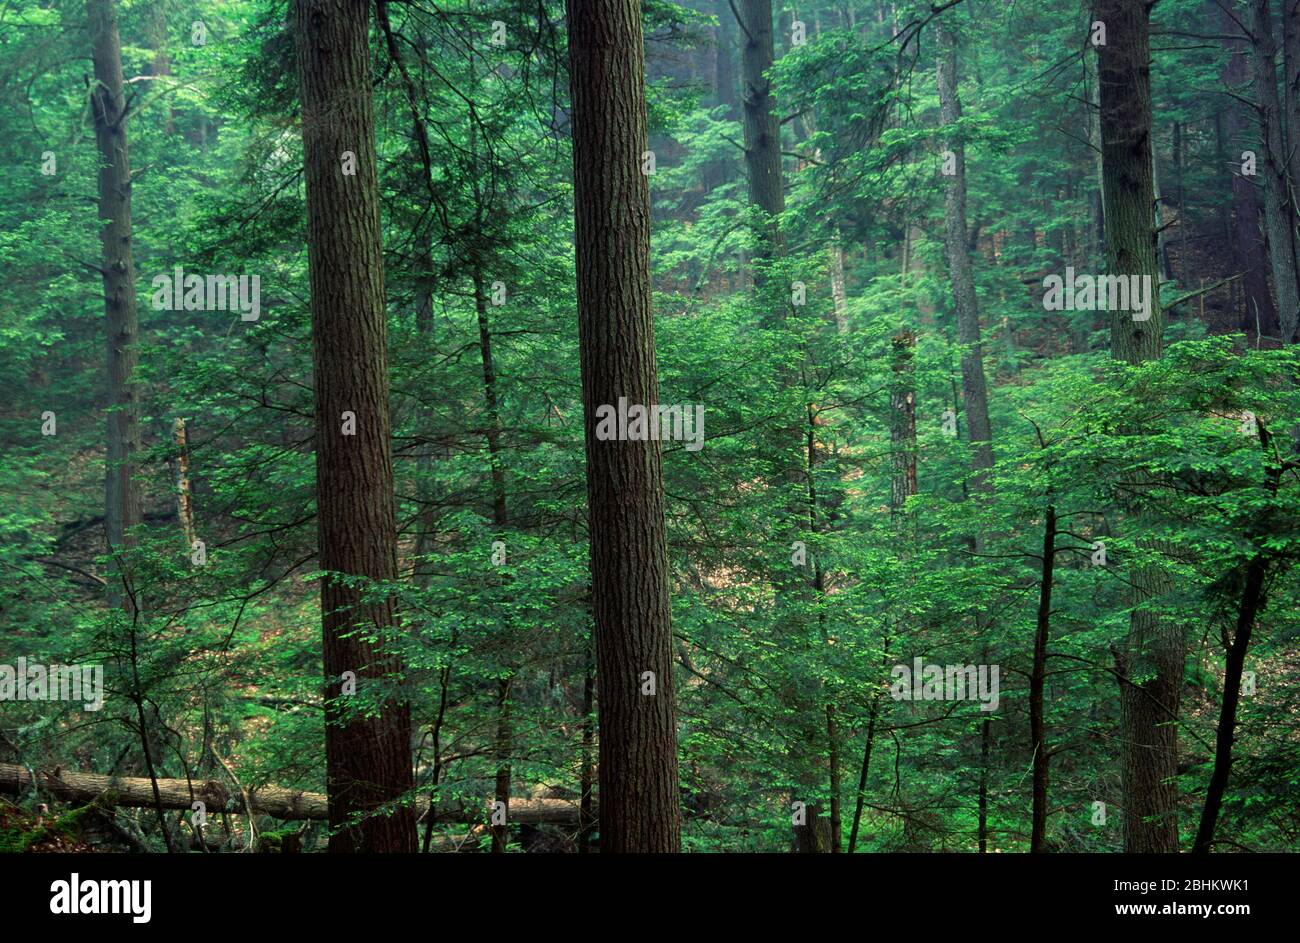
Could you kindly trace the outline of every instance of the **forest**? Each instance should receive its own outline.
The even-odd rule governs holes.
[[[1242,853],[1300,851],[1300,0],[0,0],[0,851],[161,853]]]

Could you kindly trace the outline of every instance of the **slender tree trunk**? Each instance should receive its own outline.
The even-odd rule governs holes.
[[[915,334],[910,330],[902,330],[892,340],[893,361],[891,366],[894,381],[890,396],[891,463],[891,515],[896,518],[903,512],[907,498],[916,494],[918,489],[916,439],[914,360]]]
[[[1088,139],[1094,159],[1095,187],[1090,189],[1090,219],[1092,234],[1087,254],[1087,259],[1100,261],[1105,255],[1104,182],[1100,112],[1100,92],[1097,47],[1093,47],[1084,53],[1085,72],[1088,100]]]
[[[108,390],[108,416],[105,515],[107,547],[114,556],[135,546],[134,530],[142,520],[142,498],[135,477],[141,444],[139,391],[134,376],[137,363],[138,319],[132,246],[131,177],[128,146],[121,51],[115,0],[88,0],[87,9],[94,73],[91,104],[98,154],[98,214],[102,252],[101,273],[105,306]],[[123,592],[123,584],[130,576],[119,558],[109,581],[109,603],[133,613],[138,602],[134,592]]]
[[[1155,198],[1154,205],[1157,245],[1157,260],[1158,270],[1163,281],[1171,281],[1173,277],[1169,254],[1168,242],[1164,230],[1164,208],[1166,203],[1165,192],[1162,185],[1158,167],[1158,162],[1154,146],[1155,140],[1153,133],[1152,160],[1152,178],[1153,190]]]
[[[491,826],[492,852],[500,854],[507,851],[509,836],[509,804],[510,796],[512,743],[511,678],[503,678],[498,681],[496,731],[494,742],[494,752],[497,765],[494,788],[494,800],[506,814],[505,824]]]
[[[741,92],[748,195],[757,245],[752,263],[754,289],[767,326],[783,324],[792,311],[788,298],[768,276],[768,264],[785,256],[785,243],[779,219],[784,207],[780,128],[775,112],[771,84],[766,75],[774,61],[772,0],[738,0],[734,6],[742,49]],[[791,799],[806,802],[806,824],[795,827],[791,845],[796,852],[817,853],[831,849],[830,824],[821,816],[819,804],[807,799],[817,790],[815,774],[808,763],[795,756],[796,778],[799,784]],[[771,447],[782,461],[791,495],[799,481],[811,474],[807,462],[795,459],[795,450],[803,438],[799,422],[778,422],[772,432]],[[783,602],[806,601],[808,591],[817,592],[815,575],[812,585],[789,572],[777,578],[776,592]],[[781,528],[794,534],[808,519],[796,499],[785,508]],[[811,722],[799,730],[810,754],[816,751],[821,735]],[[793,691],[788,696],[801,725],[814,708]],[[791,387],[801,381],[792,369],[783,373],[783,383]]]
[[[1033,663],[1030,681],[1030,725],[1033,762],[1031,853],[1046,852],[1046,838],[1049,778],[1049,756],[1047,747],[1044,711],[1044,694],[1046,675],[1047,648],[1049,641],[1056,541],[1056,508],[1049,502],[1045,511],[1039,603],[1037,613]]]
[[[1254,79],[1263,148],[1259,170],[1263,178],[1265,241],[1272,274],[1282,344],[1293,344],[1300,319],[1300,282],[1298,278],[1295,205],[1291,197],[1286,146],[1283,134],[1283,109],[1279,98],[1275,62],[1277,50],[1273,35],[1269,0],[1250,0]]]
[[[505,470],[500,447],[501,426],[495,366],[493,356],[486,293],[481,264],[475,259],[472,271],[473,290],[478,326],[486,417],[486,438],[490,467],[493,522],[499,536],[508,523],[506,502]],[[495,801],[506,806],[507,816],[511,781],[510,757],[512,740],[511,682],[512,673],[498,682],[497,707]],[[508,842],[509,827],[508,823],[492,826],[492,852],[505,853]],[[502,627],[508,636],[509,625]]]
[[[855,805],[847,853],[851,854],[855,852],[865,800],[867,782],[869,773],[877,719],[879,711],[879,697],[875,697],[869,707],[868,724],[856,796]]]
[[[1268,559],[1262,554],[1256,554],[1247,565],[1234,633],[1226,642],[1226,658],[1223,694],[1216,736],[1215,760],[1193,848],[1193,853],[1207,853],[1211,848],[1223,798],[1231,772],[1242,677],[1253,629],[1266,602],[1265,583],[1268,576]],[[1284,466],[1272,464],[1268,472],[1267,488],[1275,499],[1280,485]],[[1270,452],[1271,434],[1260,424],[1258,441],[1267,456]]]
[[[189,456],[187,444],[187,432],[185,419],[177,417],[173,424],[173,437],[177,450],[175,469],[178,517],[187,550],[192,548],[196,538],[189,470]]]
[[[648,180],[639,169],[647,140],[641,12],[639,0],[568,0],[573,132],[575,228],[580,353],[584,409],[592,583],[598,670],[600,839],[602,852],[677,852],[680,848],[677,738],[661,455],[659,441],[600,441],[596,436],[598,407],[626,402],[650,407],[658,398],[649,266],[650,208]]]
[[[989,759],[991,748],[991,722],[986,718],[981,723],[980,746],[980,765],[977,792],[977,847],[980,854],[987,853],[988,831],[988,783]],[[987,662],[987,655],[983,658]]]
[[[986,493],[992,488],[987,474],[993,465],[987,389],[983,363],[980,322],[970,257],[966,210],[967,195],[964,146],[958,124],[962,113],[956,78],[957,54],[955,36],[940,21],[936,21],[939,56],[937,75],[941,120],[951,131],[947,146],[955,162],[955,173],[945,176],[945,243],[957,319],[959,342],[962,346],[961,363],[963,391],[974,473],[971,484],[973,492]]]
[[[915,406],[914,352],[916,337],[913,331],[904,328],[892,338],[890,410],[891,456],[891,516],[901,536],[907,498],[918,493]],[[879,694],[871,701],[848,849],[849,854],[854,853],[858,838],[881,700]],[[887,664],[889,659],[890,638],[886,636],[882,664]]]
[[[729,119],[737,119],[737,87],[735,61],[736,25],[727,0],[715,0],[714,13],[719,23],[712,31],[715,49],[713,83],[714,89],[713,103],[722,108],[724,116]],[[703,170],[705,192],[710,192],[733,179],[735,175],[735,164],[733,160],[725,158],[708,162]]]
[[[383,688],[402,681],[402,665],[392,646],[395,624],[393,598],[374,599],[373,590],[355,584],[355,576],[386,584],[396,578],[396,531],[388,390],[386,320],[368,37],[371,7],[363,0],[294,0],[292,10],[301,92],[315,378],[318,529],[320,568],[328,574],[321,583],[326,694],[326,755],[332,852],[415,852],[415,823],[411,799],[410,708],[402,695]],[[344,672],[353,672],[357,693],[343,694]],[[356,711],[346,701],[373,696],[378,700]],[[345,174],[344,153],[355,157],[355,174]]]
[[[1262,605],[1264,580],[1267,572],[1267,563],[1262,555],[1256,555],[1248,565],[1234,634],[1227,648],[1223,694],[1216,736],[1216,746],[1214,764],[1193,848],[1193,853],[1207,853],[1213,844],[1215,830],[1232,765],[1232,756],[1244,663],[1257,615]]]
[[[595,726],[593,721],[595,678],[594,637],[588,640],[584,653],[583,718],[581,727],[580,790],[578,851],[582,854],[590,853],[592,834],[596,825],[593,813],[593,791],[595,772],[593,763]]]
[[[1165,318],[1158,296],[1159,277],[1152,174],[1149,32],[1149,9],[1143,0],[1096,0],[1093,18],[1106,23],[1107,44],[1099,48],[1099,66],[1107,257],[1109,273],[1147,279],[1151,288],[1149,318],[1138,321],[1128,309],[1110,312],[1112,357],[1132,365],[1161,357]],[[1130,572],[1133,605],[1128,637],[1115,654],[1121,689],[1122,737],[1122,787],[1125,804],[1125,851],[1176,853],[1178,846],[1177,807],[1177,715],[1183,676],[1184,646],[1181,628],[1143,606],[1171,589],[1168,575],[1156,566],[1140,566]]]
[[[970,491],[979,496],[989,496],[992,491],[990,472],[993,466],[987,387],[983,363],[981,329],[970,255],[970,238],[966,215],[967,195],[963,136],[959,126],[961,107],[957,85],[957,38],[942,22],[936,20],[936,39],[939,49],[937,80],[940,102],[940,118],[944,126],[952,129],[947,145],[955,172],[945,176],[945,243],[961,348],[962,391],[965,407],[969,440],[972,445]],[[981,724],[981,762],[978,785],[978,842],[981,853],[986,850],[988,770],[991,730],[988,719]],[[976,629],[982,636],[986,628],[983,618],[976,614]],[[981,659],[987,662],[987,651]]]
[[[834,694],[823,680],[821,684],[824,706],[828,767],[829,821],[823,826],[816,814],[815,807],[810,804],[808,822],[810,834],[815,836],[806,850],[840,852],[842,839],[840,779],[840,748],[836,719],[836,708]],[[807,479],[808,525],[810,533],[819,534],[824,528],[818,516],[818,501],[816,487],[816,467],[818,460],[816,437],[816,408],[810,403],[806,408]],[[825,575],[819,559],[813,558],[813,591],[818,602],[822,602],[826,593]],[[824,649],[829,642],[824,608],[819,607],[818,616],[819,635]],[[824,827],[826,833],[824,841],[820,833]]]
[[[829,249],[831,284],[834,317],[837,333],[842,335],[848,333],[847,314],[847,299],[845,273],[845,255],[841,236],[837,227],[834,239]]]

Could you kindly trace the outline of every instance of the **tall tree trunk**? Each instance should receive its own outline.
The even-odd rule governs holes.
[[[742,98],[744,122],[744,147],[750,205],[760,215],[756,225],[758,245],[755,255],[755,287],[761,289],[765,280],[765,263],[781,256],[785,248],[778,217],[785,208],[781,158],[780,127],[773,106],[770,82],[765,73],[773,66],[774,54],[771,0],[739,0],[738,23],[742,48]]]
[[[715,0],[715,14],[719,24],[711,30],[715,47],[713,84],[714,88],[714,104],[721,107],[727,120],[737,118],[737,90],[735,60],[735,42],[736,24],[729,7],[729,0]],[[734,159],[719,159],[706,164],[703,171],[705,192],[709,192],[730,181],[735,175]]]
[[[1300,245],[1300,236],[1294,232],[1300,220],[1297,216],[1296,203],[1300,196],[1300,160],[1296,157],[1300,149],[1300,0],[1282,0],[1283,52],[1283,97],[1286,116],[1286,162],[1289,186],[1289,200],[1293,238]],[[1300,261],[1300,247],[1296,258]]]
[[[1085,73],[1088,101],[1088,141],[1091,146],[1094,159],[1095,187],[1091,189],[1089,198],[1090,206],[1091,239],[1085,257],[1089,260],[1099,260],[1105,255],[1105,232],[1102,155],[1102,144],[1100,118],[1100,94],[1098,64],[1098,53],[1095,47],[1084,53]]]
[[[105,306],[108,390],[108,413],[105,515],[107,546],[113,557],[135,546],[134,530],[142,520],[142,498],[135,476],[141,443],[139,391],[134,376],[137,362],[138,318],[132,250],[131,175],[128,147],[121,52],[115,0],[87,0],[87,10],[95,79],[91,102],[99,161],[98,184],[98,214],[102,252],[101,272]],[[129,576],[119,558],[109,581],[109,596],[112,606],[124,605],[131,615],[137,606],[135,591],[121,591]]]
[[[916,336],[910,329],[903,329],[893,336],[891,352],[892,385],[890,393],[891,481],[890,512],[896,527],[904,520],[906,500],[918,493],[915,406],[914,351]],[[882,696],[878,694],[871,701],[848,850],[851,855],[856,847],[865,800],[865,794]],[[890,637],[885,637],[882,665],[889,661]]]
[[[733,6],[742,47],[742,95],[745,157],[750,208],[755,215],[754,230],[757,241],[753,269],[754,288],[767,325],[781,325],[793,311],[788,299],[767,276],[769,263],[785,255],[785,243],[778,216],[785,210],[779,123],[775,114],[770,82],[765,74],[774,63],[772,0],[740,0]],[[816,771],[800,757],[793,758],[798,784],[791,799],[806,802],[806,823],[793,827],[792,850],[817,853],[830,850],[833,845],[829,822],[819,814],[820,806],[808,798],[818,791]],[[791,495],[800,480],[810,497],[811,515],[816,513],[808,462],[796,459],[794,450],[804,437],[799,422],[778,422],[773,430],[770,447],[781,458]],[[818,593],[816,566],[812,583],[789,570],[777,577],[776,593],[783,604],[806,599],[809,592]],[[793,535],[809,520],[798,499],[786,505],[781,527]],[[821,733],[809,722],[798,731],[810,754],[818,752]],[[800,722],[816,709],[791,690],[787,695]],[[783,371],[783,383],[791,387],[802,379],[792,370]]]
[[[577,294],[587,469],[592,585],[598,671],[600,841],[602,852],[677,852],[680,848],[677,737],[661,454],[658,440],[602,441],[596,437],[598,407],[616,405],[620,398],[649,408],[658,398],[649,259],[651,217],[648,181],[639,168],[647,140],[641,10],[639,0],[568,0],[572,104]]]
[[[810,804],[808,812],[809,833],[817,836],[806,850],[841,852],[842,833],[840,779],[840,751],[834,694],[823,680],[820,685],[822,693],[828,759],[827,772],[830,820],[823,824],[817,816],[816,807]],[[824,527],[818,515],[818,501],[816,487],[816,466],[819,460],[816,439],[817,420],[815,406],[811,403],[806,406],[807,480],[808,522],[809,532],[815,535],[823,531]],[[826,591],[825,573],[818,558],[813,559],[813,591],[819,604],[823,602]],[[829,643],[824,607],[819,605],[818,614],[819,635],[824,649]]]
[[[988,833],[988,785],[989,759],[991,748],[991,722],[986,718],[981,722],[980,745],[980,763],[977,790],[977,847],[980,854],[987,853]],[[982,659],[987,662],[987,654]]]
[[[579,792],[580,796],[578,850],[582,855],[591,852],[592,836],[596,823],[593,813],[593,790],[595,775],[593,760],[594,730],[593,718],[595,679],[594,635],[584,647],[584,676],[582,710]]]
[[[394,602],[348,580],[357,576],[383,583],[396,579],[396,533],[388,390],[386,320],[373,108],[368,43],[370,5],[364,0],[293,0],[292,11],[301,93],[316,401],[315,435],[320,569],[328,574],[321,582],[326,709],[326,755],[332,852],[415,852],[415,823],[411,799],[410,708],[400,694],[382,693],[383,686],[401,682],[402,665],[392,646],[395,629]],[[358,698],[380,687],[379,701],[362,712],[349,709],[342,693],[344,672],[355,672]],[[342,159],[347,151],[355,156],[355,175],[344,175]],[[346,434],[343,413],[355,415],[355,434]]]
[[[947,143],[955,173],[945,176],[945,246],[956,313],[961,354],[962,390],[965,407],[969,440],[972,445],[970,491],[979,496],[988,496],[993,490],[989,475],[993,464],[986,378],[983,363],[981,330],[971,262],[966,212],[967,195],[963,135],[960,129],[961,107],[957,85],[957,39],[943,22],[936,21],[936,39],[939,49],[937,72],[941,122],[951,130]],[[986,718],[981,725],[980,743],[981,761],[978,783],[978,844],[981,854],[987,847],[988,760],[991,740],[991,724]],[[986,629],[983,616],[976,613],[976,632],[982,636]],[[987,663],[987,649],[980,659]],[[979,541],[974,540],[972,549],[978,549]]]
[[[1276,51],[1269,0],[1250,0],[1254,82],[1264,152],[1261,156],[1260,169],[1263,179],[1264,219],[1267,251],[1271,269],[1282,344],[1294,343],[1300,316],[1300,268],[1297,264],[1296,211],[1291,196],[1287,154],[1282,124],[1283,112],[1278,92],[1275,62]]]
[[[957,320],[959,341],[962,347],[961,362],[962,382],[969,438],[973,447],[972,462],[974,473],[971,483],[973,492],[986,493],[992,488],[987,473],[993,467],[987,388],[982,356],[981,330],[969,249],[966,213],[967,195],[963,136],[958,127],[961,111],[956,75],[957,59],[956,38],[946,26],[936,20],[939,55],[937,74],[941,122],[951,130],[947,145],[955,163],[955,173],[945,176],[945,243]]]
[[[1233,166],[1231,181],[1233,220],[1231,239],[1236,269],[1243,273],[1242,284],[1243,310],[1239,324],[1243,330],[1274,335],[1281,332],[1268,282],[1268,262],[1262,236],[1258,194],[1252,180],[1240,172],[1241,154],[1248,149],[1249,120],[1240,101],[1233,96],[1225,96],[1223,104],[1223,127],[1229,153],[1223,154],[1220,166]],[[1225,89],[1244,92],[1250,80],[1250,69],[1244,47],[1246,40],[1243,36],[1239,42],[1225,42],[1230,52],[1222,74]],[[1232,35],[1238,26],[1226,10],[1219,9],[1219,23],[1224,35]]]
[[[1148,279],[1151,286],[1150,318],[1135,321],[1132,310],[1110,311],[1112,357],[1132,365],[1161,357],[1165,316],[1158,298],[1159,277],[1151,157],[1151,115],[1149,37],[1149,9],[1144,0],[1096,0],[1094,18],[1106,24],[1107,44],[1099,47],[1099,66],[1107,256],[1109,273]],[[1115,650],[1121,693],[1122,735],[1122,785],[1125,807],[1125,850],[1129,852],[1177,852],[1177,713],[1183,675],[1184,650],[1181,628],[1142,606],[1170,589],[1169,576],[1156,566],[1139,566],[1130,573],[1133,609],[1124,648]]]
[[[486,292],[481,264],[476,258],[471,272],[479,336],[486,418],[486,438],[490,467],[493,523],[500,539],[508,522],[506,502],[505,470],[500,447],[501,426],[495,365],[493,358]],[[510,702],[513,671],[499,681],[497,696],[497,725],[494,748],[496,753],[495,800],[508,808],[511,780],[512,711]],[[492,825],[492,852],[504,853],[507,849],[509,824]],[[508,643],[508,624],[501,627]]]

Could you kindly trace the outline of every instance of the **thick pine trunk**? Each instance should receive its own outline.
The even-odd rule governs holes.
[[[739,38],[742,45],[742,91],[744,147],[750,205],[759,217],[756,227],[758,245],[755,255],[755,286],[761,288],[764,282],[764,264],[783,255],[784,246],[778,216],[785,209],[781,159],[780,128],[774,109],[770,82],[765,73],[773,66],[774,54],[771,0],[739,0]]]
[[[659,441],[597,440],[597,409],[626,397],[628,404],[654,405],[658,398],[649,262],[651,219],[648,180],[639,167],[647,142],[641,9],[638,0],[568,0],[572,103],[577,295],[586,446],[592,585],[598,671],[600,845],[602,852],[677,852],[680,848],[677,738],[661,454]]]
[[[952,130],[947,145],[955,161],[955,174],[945,176],[945,245],[956,312],[959,342],[962,346],[961,363],[963,393],[969,438],[973,448],[971,488],[976,492],[987,492],[991,487],[987,474],[993,465],[987,387],[983,364],[981,331],[970,254],[966,212],[967,196],[964,144],[957,124],[961,116],[961,106],[957,88],[957,58],[956,39],[948,28],[936,21],[939,58],[937,73],[941,122]]]
[[[385,302],[368,38],[370,7],[364,0],[294,0],[292,11],[301,92],[316,403],[315,435],[320,569],[330,574],[386,582],[396,579],[396,532],[388,389]],[[399,692],[382,689],[400,680],[403,665],[393,649],[394,605],[391,596],[376,600],[372,589],[327,576],[321,582],[324,666],[327,698],[326,755],[332,852],[415,852],[415,817],[410,803],[385,810],[412,791],[409,706]],[[351,711],[341,684],[345,672],[355,672],[357,698],[379,696],[378,710]],[[355,434],[345,435],[343,413],[355,414]],[[344,174],[346,152],[355,156],[355,174]]]
[[[131,183],[120,41],[115,0],[88,0],[87,8],[95,81],[90,101],[99,159],[98,186],[98,213],[102,251],[101,272],[105,306],[108,391],[108,413],[105,515],[107,545],[112,555],[135,546],[132,532],[142,521],[142,499],[135,475],[141,443],[139,426],[140,402],[134,375],[137,362],[138,319],[132,246]],[[117,565],[109,581],[111,603],[135,610],[134,592],[123,592],[123,584],[130,576]]]
[[[1110,312],[1112,357],[1132,365],[1161,357],[1165,317],[1158,298],[1159,277],[1151,151],[1152,118],[1150,88],[1149,9],[1143,0],[1097,0],[1093,18],[1106,24],[1107,43],[1099,48],[1099,64],[1107,260],[1110,274],[1150,279],[1151,291],[1150,318],[1136,321],[1131,310]],[[1128,637],[1115,654],[1121,689],[1122,788],[1125,807],[1125,851],[1175,853],[1178,849],[1177,802],[1177,713],[1183,675],[1184,648],[1181,627],[1142,607],[1171,589],[1168,575],[1157,566],[1140,566],[1130,572],[1133,606]]]

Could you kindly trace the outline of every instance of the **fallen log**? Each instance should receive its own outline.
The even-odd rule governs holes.
[[[16,794],[34,786],[63,801],[86,803],[103,797],[117,806],[136,808],[153,808],[155,804],[152,781],[144,777],[108,776],[56,768],[36,771],[35,776],[25,766],[0,763],[0,792]],[[208,816],[220,812],[241,813],[245,811],[241,794],[216,780],[157,779],[162,808],[191,810],[195,801],[203,802]],[[267,785],[248,789],[248,801],[253,812],[287,820],[324,820],[328,818],[327,796],[322,794]],[[508,819],[513,824],[578,824],[580,806],[569,799],[510,799]],[[473,824],[485,821],[490,813],[488,800],[479,807],[451,802],[437,807],[438,820],[449,823]],[[417,812],[422,815],[427,811],[428,801],[423,799]]]

